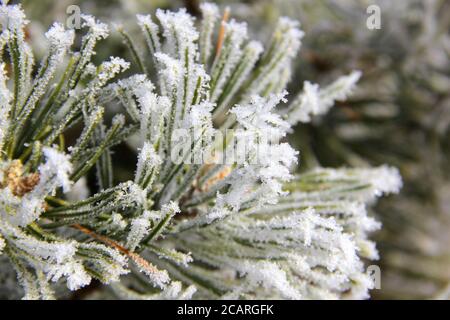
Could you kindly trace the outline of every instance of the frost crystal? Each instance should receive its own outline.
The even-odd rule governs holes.
[[[287,115],[287,119],[293,126],[298,122],[310,122],[313,116],[322,115],[328,112],[336,100],[344,100],[353,90],[357,81],[358,81],[361,76],[361,72],[355,71],[347,76],[343,76],[325,88],[321,90],[318,85],[305,81],[303,91],[291,104]]]
[[[74,39],[74,34],[73,30],[65,30],[62,24],[56,23],[45,33],[46,38],[49,40],[52,50],[65,52],[72,44]]]
[[[104,23],[103,23],[96,21],[95,17],[88,15],[82,15],[83,23],[83,27],[85,27],[89,28],[92,33],[92,37],[98,40],[99,39],[105,38],[108,36],[109,32],[108,26]]]
[[[41,185],[43,189],[48,189],[51,185],[53,190],[58,187],[62,187],[64,192],[68,192],[70,189],[72,183],[69,176],[72,170],[72,165],[69,160],[68,156],[59,152],[52,148],[46,147],[42,149],[46,160],[45,164],[39,167],[40,178],[40,182],[36,188],[36,192],[39,193],[39,188]],[[46,193],[44,190],[42,194]]]
[[[7,5],[2,0],[2,4],[0,7],[0,24],[4,29],[8,29],[12,31],[17,31],[21,29],[29,23],[20,5]]]

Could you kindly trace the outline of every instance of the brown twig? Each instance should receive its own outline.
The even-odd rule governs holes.
[[[216,58],[220,54],[223,44],[224,37],[225,33],[226,23],[228,21],[230,13],[230,9],[227,7],[224,12],[221,23],[220,31],[219,32],[216,50]]]
[[[85,227],[75,223],[72,227],[91,237],[100,241],[116,249],[120,252],[124,254],[134,261],[136,264],[150,273],[156,273],[160,271],[147,261],[137,254],[127,249],[115,241],[105,236],[99,235]]]

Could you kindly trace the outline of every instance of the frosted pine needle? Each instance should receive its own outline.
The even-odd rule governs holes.
[[[65,280],[68,290],[76,290],[89,284],[93,277],[110,286],[112,293],[121,298],[287,298],[291,299],[367,297],[372,284],[359,256],[374,258],[378,253],[366,235],[380,226],[366,213],[365,204],[383,193],[397,192],[401,184],[398,173],[392,168],[342,170],[322,169],[298,176],[291,173],[299,155],[284,139],[297,121],[309,121],[312,116],[326,112],[336,100],[346,98],[360,74],[344,77],[323,90],[307,83],[303,94],[288,106],[286,87],[292,62],[296,58],[303,35],[298,23],[286,18],[280,19],[268,45],[249,39],[246,23],[228,19],[228,12],[219,23],[219,8],[213,4],[203,4],[203,22],[197,21],[183,9],[176,12],[157,10],[155,19],[141,15],[136,17],[149,53],[137,52],[132,39],[120,29],[141,72],[155,69],[157,73],[135,74],[125,79],[115,79],[131,65],[120,58],[112,57],[96,66],[92,61],[97,42],[108,36],[108,27],[91,16],[83,15],[85,31],[80,52],[71,51],[74,32],[56,24],[46,33],[49,43],[48,53],[34,77],[31,51],[24,36],[25,17],[20,7],[1,5],[0,21],[9,59],[1,62],[0,79],[1,113],[0,249],[15,270],[28,298],[53,298],[51,281]],[[126,140],[136,148],[135,177],[119,183],[115,181],[112,148]],[[98,184],[82,196],[67,194],[72,186],[78,188],[91,171]],[[64,142],[64,133],[75,124],[82,126],[78,140],[68,147]],[[103,118],[110,105],[118,102],[126,113],[117,115],[109,122]],[[7,75],[4,70],[7,65],[12,65],[12,73]]]

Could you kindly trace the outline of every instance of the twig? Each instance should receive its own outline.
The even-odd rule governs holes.
[[[159,270],[147,261],[137,254],[127,249],[115,241],[105,236],[100,235],[95,233],[87,228],[82,226],[78,224],[74,224],[72,227],[88,235],[93,238],[98,240],[116,249],[122,253],[126,255],[142,268],[153,274],[159,272]]]
[[[221,51],[223,44],[224,37],[225,33],[225,25],[229,18],[230,11],[229,7],[227,7],[224,12],[221,23],[220,31],[219,32],[217,45],[216,50],[216,57],[218,57]]]

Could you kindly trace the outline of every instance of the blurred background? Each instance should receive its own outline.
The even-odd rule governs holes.
[[[450,295],[450,146],[449,132],[450,114],[450,0],[406,0],[400,1],[378,0],[242,0],[238,1],[211,1],[230,8],[231,18],[248,22],[253,37],[266,43],[278,16],[287,16],[300,21],[305,34],[301,51],[295,63],[289,93],[294,94],[301,90],[305,80],[325,85],[338,77],[356,69],[363,72],[358,88],[346,102],[340,102],[326,115],[296,129],[291,136],[293,145],[301,152],[300,171],[319,166],[334,167],[372,166],[386,163],[400,168],[404,183],[401,194],[383,199],[372,211],[383,224],[382,230],[375,235],[380,253],[381,289],[372,291],[372,298],[380,299],[448,299]],[[66,10],[71,5],[78,5],[83,13],[89,13],[112,25],[119,23],[132,34],[137,29],[135,13],[154,13],[157,7],[175,9],[183,6],[194,15],[199,16],[199,0],[25,0],[11,2],[22,4],[31,22],[27,31],[37,53],[43,52],[43,34],[54,21],[64,22],[67,18]],[[116,55],[132,60],[116,31],[112,35],[97,48],[98,59]],[[127,152],[122,152],[123,156],[117,165],[121,167],[116,174],[126,176],[134,166],[134,157],[127,158]],[[369,29],[367,21],[374,11],[367,11],[372,4],[379,9],[380,29]]]

